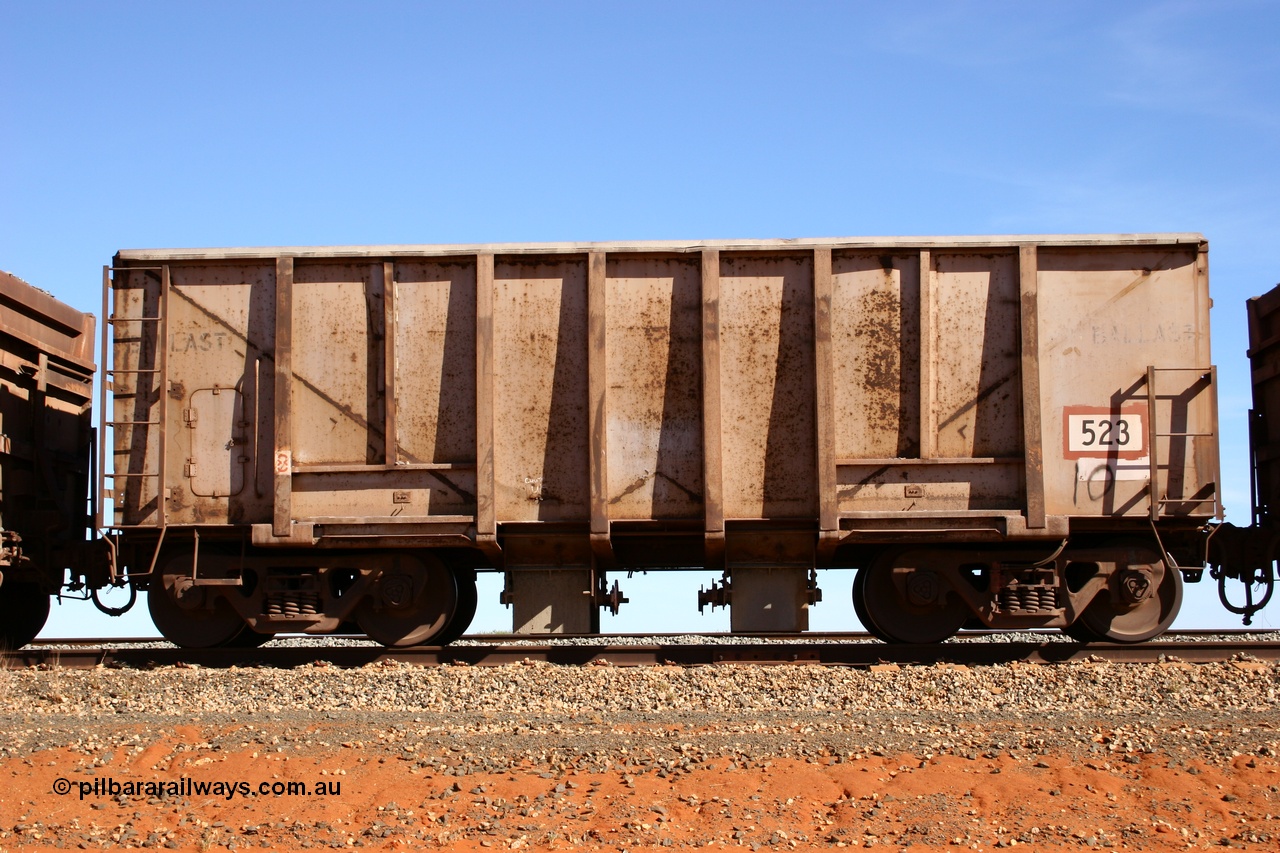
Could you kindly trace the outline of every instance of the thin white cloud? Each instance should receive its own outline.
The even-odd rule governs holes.
[[[1228,120],[1269,132],[1280,129],[1280,117],[1274,109],[1275,91],[1280,74],[1280,63],[1271,50],[1251,50],[1241,39],[1268,29],[1280,32],[1280,6],[1256,0],[1215,0],[1209,3],[1192,0],[1171,0],[1137,7],[1122,5],[1115,8],[1132,10],[1106,28],[1105,39],[1109,54],[1115,60],[1106,96],[1117,103],[1141,109]]]
[[[1014,66],[1043,61],[1049,55],[1071,54],[1080,30],[1072,19],[1089,20],[1074,11],[1071,5],[979,2],[969,1],[919,4],[892,4],[882,19],[870,19],[862,35],[866,46],[883,53],[909,59],[923,60],[926,64],[965,69]]]

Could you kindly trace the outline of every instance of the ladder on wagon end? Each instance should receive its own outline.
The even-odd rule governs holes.
[[[1218,412],[1216,367],[1158,367],[1149,365],[1146,371],[1148,472],[1146,488],[1149,500],[1148,512],[1150,525],[1161,553],[1169,566],[1182,572],[1186,578],[1198,579],[1204,565],[1208,564],[1209,542],[1217,528],[1212,528],[1204,539],[1204,555],[1200,565],[1180,566],[1162,542],[1157,522],[1167,516],[1166,507],[1176,505],[1189,509],[1206,504],[1213,505],[1213,518],[1219,521],[1223,519],[1220,485],[1220,466],[1217,443]],[[1203,438],[1213,440],[1211,481],[1212,495],[1208,497],[1169,497],[1167,491],[1161,492],[1159,488],[1159,472],[1162,467],[1167,471],[1166,486],[1174,479],[1172,447],[1163,465],[1160,460],[1158,441],[1163,438],[1169,441]],[[1157,405],[1161,398],[1157,389],[1157,376],[1163,373],[1188,373],[1199,374],[1198,381],[1206,383],[1204,390],[1209,390],[1211,430],[1206,432],[1174,431],[1172,423],[1174,415],[1171,409],[1168,425],[1162,430]],[[1178,398],[1170,397],[1171,402]]]
[[[1164,367],[1148,366],[1146,372],[1147,406],[1147,425],[1148,469],[1147,492],[1149,499],[1149,516],[1152,524],[1166,516],[1165,507],[1177,504],[1185,508],[1209,504],[1213,505],[1214,517],[1220,520],[1222,516],[1218,454],[1216,445],[1218,420],[1216,367]],[[1160,397],[1157,390],[1157,376],[1163,373],[1195,373],[1200,375],[1200,380],[1206,383],[1205,390],[1209,390],[1211,430],[1207,432],[1173,431],[1172,422],[1162,432],[1157,404]],[[1162,467],[1167,471],[1166,486],[1174,479],[1172,447],[1163,465],[1160,460],[1158,442],[1162,437],[1171,441],[1200,438],[1211,439],[1214,443],[1212,482],[1212,497],[1169,497],[1167,491],[1161,494],[1159,486],[1159,472]],[[1169,420],[1173,420],[1172,411]]]
[[[98,491],[101,497],[95,522],[99,529],[159,529],[162,543],[167,523],[166,503],[167,425],[169,395],[167,310],[170,285],[169,266],[155,267],[103,267],[103,315],[102,353],[103,381],[100,390],[100,409],[103,419],[99,434]],[[112,313],[112,294],[118,284],[112,277],[115,272],[159,273],[159,287],[153,316],[122,317]],[[114,403],[117,378],[133,377],[135,395],[148,393],[155,388],[156,404],[147,406],[146,419],[108,419],[108,412],[115,414],[116,410],[108,407],[108,391]],[[154,429],[154,433],[147,436],[138,470],[117,470],[114,435],[108,440],[107,428]],[[121,524],[124,508],[119,500],[132,482],[143,484],[154,480],[156,508],[146,523]],[[136,326],[137,362],[131,367],[115,367],[114,352],[122,337],[126,343],[131,336],[119,334],[119,327]],[[145,342],[149,336],[156,343],[150,361],[145,359]],[[112,501],[112,522],[106,525],[104,517],[106,498]],[[112,449],[112,466],[107,466],[108,448]],[[155,334],[146,334],[149,326]],[[154,452],[154,464],[148,464]],[[109,479],[113,487],[106,488]]]

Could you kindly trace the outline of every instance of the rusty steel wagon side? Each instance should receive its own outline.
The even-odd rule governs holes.
[[[1137,641],[1164,631],[1178,611],[1183,580],[1204,565],[1207,523],[1219,515],[1215,379],[1209,351],[1207,244],[1199,235],[855,239],[121,251],[104,274],[105,351],[112,396],[104,471],[121,571],[149,591],[150,610],[164,635],[186,646],[256,643],[278,632],[360,629],[388,645],[447,641],[463,632],[476,609],[475,571],[501,570],[518,632],[598,631],[599,610],[625,601],[608,572],[710,566],[725,574],[696,604],[729,606],[734,632],[804,630],[821,567],[858,567],[852,596],[863,623],[889,641],[934,642],[967,625],[1064,628],[1079,637]]]
[[[88,502],[93,443],[91,417],[95,320],[12,275],[0,271],[0,646],[16,648],[32,640],[46,623],[51,596],[62,589],[67,568],[71,569],[70,584],[83,590],[82,573],[90,563],[86,558],[92,513]]]

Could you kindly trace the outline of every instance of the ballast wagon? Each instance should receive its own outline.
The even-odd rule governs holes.
[[[611,573],[709,566],[724,575],[688,606],[728,606],[733,632],[803,631],[825,567],[859,568],[851,593],[861,621],[887,641],[935,642],[966,626],[1060,628],[1080,638],[1138,642],[1164,631],[1178,613],[1184,577],[1198,580],[1220,510],[1215,372],[1210,359],[1207,243],[1197,234],[1164,234],[120,251],[104,274],[102,493],[118,577],[145,589],[160,632],[183,646],[254,644],[279,632],[359,630],[388,645],[447,642],[464,631],[476,608],[475,572],[500,570],[517,632],[598,631],[600,611],[627,601]]]

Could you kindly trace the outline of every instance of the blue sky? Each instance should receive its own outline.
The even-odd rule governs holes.
[[[1280,3],[1249,0],[1200,2],[458,3],[0,2],[0,266],[82,309],[100,313],[100,269],[117,249],[143,247],[1022,233],[1202,232],[1210,239],[1215,361],[1220,366],[1224,488],[1230,519],[1247,524],[1249,508],[1244,423],[1249,402],[1243,301],[1280,281]],[[650,578],[624,583],[634,602],[612,626],[625,631],[657,624],[655,597],[689,605],[661,624],[674,629],[725,626],[728,620],[696,616],[697,579]],[[1206,584],[1189,588],[1181,626],[1232,625]],[[851,620],[846,580],[833,574],[813,624],[833,628]],[[94,633],[87,605],[56,607],[47,634]],[[501,628],[508,618],[485,588],[477,628]],[[1259,622],[1279,622],[1275,606]]]

